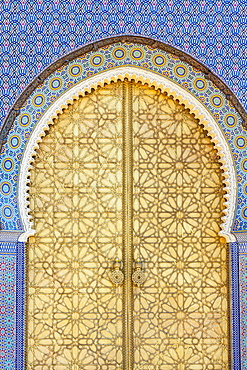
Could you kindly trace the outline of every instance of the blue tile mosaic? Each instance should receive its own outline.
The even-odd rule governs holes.
[[[192,55],[209,68],[225,82],[239,98],[243,105],[247,106],[247,99],[244,79],[246,64],[246,47],[247,41],[245,36],[247,19],[246,14],[246,0],[218,0],[214,2],[210,0],[184,0],[177,2],[173,0],[102,0],[48,0],[44,1],[12,0],[6,0],[0,3],[0,20],[2,27],[0,38],[2,61],[0,65],[0,74],[2,78],[0,84],[0,90],[3,98],[0,102],[0,117],[5,117],[11,106],[21,92],[43,69],[65,54],[90,42],[112,36],[126,34],[147,36],[166,43]]]
[[[247,44],[246,32],[247,24],[246,10],[247,0],[182,0],[178,2],[170,0],[42,0],[5,0],[0,3],[0,53],[1,57],[0,70],[0,128],[11,108],[19,96],[38,74],[61,57],[86,44],[98,40],[119,35],[139,35],[161,41],[187,53],[205,65],[227,85],[236,95],[244,107],[247,108],[246,70],[247,60],[246,48]],[[84,61],[79,59],[70,65],[70,69],[58,71],[42,86],[47,90],[36,91],[25,107],[26,111],[17,118],[18,123],[8,136],[8,142],[1,154],[1,174],[0,199],[1,218],[0,229],[21,230],[22,227],[18,213],[17,199],[18,169],[26,142],[31,132],[30,115],[34,124],[41,116],[40,108],[46,109],[48,103],[56,100],[62,89],[76,83],[80,75],[80,66]],[[0,244],[0,369],[24,369],[24,273],[24,244],[8,242]],[[246,206],[247,184],[247,165],[246,158],[247,138],[240,125],[235,125],[235,120],[227,112],[224,105],[217,113],[217,105],[221,105],[219,96],[213,96],[205,78],[195,78],[193,86],[187,86],[183,69],[186,65],[174,59],[171,68],[175,68],[172,77],[195,94],[201,90],[199,98],[205,104],[210,102],[210,106],[215,108],[215,117],[221,125],[225,122],[225,134],[231,148],[238,176],[238,210],[234,226],[234,230],[247,230],[247,210]],[[247,370],[247,300],[246,296],[247,288],[246,272],[247,268],[246,245],[241,242],[239,255],[237,243],[231,245],[232,253],[232,272],[233,338],[234,370]],[[102,68],[100,57],[92,59],[93,65],[89,68]],[[157,71],[163,58],[155,60]],[[197,72],[189,70],[195,77]],[[176,62],[183,65],[175,67]],[[240,344],[242,361],[240,361]]]
[[[16,255],[1,254],[0,257],[0,361],[1,369],[6,370],[11,370],[15,368],[16,347]]]

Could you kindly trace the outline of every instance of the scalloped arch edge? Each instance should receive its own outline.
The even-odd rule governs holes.
[[[221,168],[224,172],[224,182],[226,194],[224,195],[225,203],[224,215],[222,219],[220,235],[226,238],[226,242],[235,242],[236,238],[231,231],[232,224],[235,213],[235,208],[237,192],[235,168],[228,144],[218,124],[213,117],[200,101],[187,91],[175,83],[163,76],[158,75],[154,72],[145,70],[139,67],[129,67],[117,67],[109,71],[104,71],[97,75],[82,81],[70,89],[54,102],[41,118],[32,133],[23,156],[22,162],[20,167],[19,186],[19,198],[18,196],[20,215],[24,228],[24,232],[20,235],[19,241],[25,242],[29,236],[36,234],[33,228],[33,223],[29,214],[29,202],[28,198],[29,182],[29,174],[36,151],[42,139],[49,127],[58,116],[65,109],[76,100],[100,86],[121,80],[127,79],[146,84],[167,93],[182,104],[197,118],[207,131],[218,152],[220,158]]]

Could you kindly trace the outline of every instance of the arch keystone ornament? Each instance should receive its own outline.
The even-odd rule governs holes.
[[[54,68],[52,73],[48,72],[39,80],[39,84],[34,89],[30,87],[28,99],[20,100],[18,110],[12,116],[14,120],[9,120],[4,127],[1,139],[3,146],[0,162],[2,173],[0,188],[2,202],[1,209],[0,252],[7,255],[7,259],[12,255],[17,268],[17,293],[16,298],[17,316],[11,318],[18,323],[16,330],[17,339],[16,346],[16,369],[24,369],[24,319],[25,243],[29,236],[36,234],[29,212],[29,177],[37,150],[44,137],[56,120],[72,105],[95,90],[119,81],[126,81],[139,83],[167,95],[172,100],[184,106],[206,130],[217,151],[223,175],[225,207],[223,213],[220,234],[229,242],[232,289],[231,293],[232,347],[232,368],[236,370],[240,369],[240,319],[244,323],[244,313],[240,318],[239,275],[239,250],[243,258],[246,252],[247,232],[246,202],[247,174],[245,162],[245,154],[247,138],[243,124],[244,112],[233,97],[229,102],[229,91],[216,77],[212,79],[205,68],[196,61],[183,55],[179,58],[180,52],[168,46],[145,39],[140,43],[136,37],[126,42],[118,42],[114,39],[105,40],[101,46],[87,46],[87,52],[78,51],[72,56],[66,56],[66,63],[61,62],[58,68]],[[178,310],[177,319],[182,320],[183,312]],[[183,260],[179,261],[178,266],[182,269]],[[177,214],[178,220],[182,214]],[[180,360],[174,357],[175,362]],[[245,348],[244,342],[241,347]]]

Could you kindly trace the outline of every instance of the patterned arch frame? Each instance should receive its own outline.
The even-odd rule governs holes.
[[[200,122],[208,131],[218,151],[224,172],[225,178],[226,202],[225,200],[226,213],[222,220],[221,233],[229,242],[235,241],[235,237],[231,232],[231,227],[234,215],[236,198],[236,179],[233,161],[228,149],[226,141],[216,122],[205,108],[193,96],[189,96],[181,87],[168,80],[164,76],[160,76],[150,71],[144,71],[141,69],[128,66],[123,66],[107,71],[101,73],[81,82],[63,94],[46,112],[37,124],[27,144],[20,169],[19,180],[19,195],[18,199],[21,219],[25,232],[19,237],[19,241],[26,241],[28,236],[36,232],[32,228],[32,222],[29,215],[28,186],[29,171],[32,166],[31,164],[35,155],[35,151],[38,147],[38,143],[42,141],[42,137],[49,128],[49,124],[53,124],[53,119],[58,117],[59,113],[76,99],[85,94],[86,92],[110,82],[125,79],[140,81],[156,88],[171,95],[193,113]]]
[[[50,108],[60,111],[63,106],[62,96],[71,94],[72,99],[74,90],[76,99],[78,95],[90,90],[97,79],[104,72],[114,75],[113,71],[124,67],[142,71],[142,73],[131,71],[132,75],[138,74],[139,79],[150,73],[156,76],[151,78],[156,86],[168,85],[167,90],[168,94],[174,95],[202,120],[202,124],[209,127],[210,133],[218,149],[225,172],[228,202],[230,206],[230,212],[233,223],[227,227],[231,232],[244,232],[247,228],[247,208],[245,204],[245,199],[247,192],[247,161],[245,157],[245,153],[247,146],[247,138],[243,123],[242,117],[230,102],[225,94],[199,70],[191,66],[174,55],[158,49],[151,48],[145,45],[128,43],[119,43],[109,45],[83,55],[55,71],[33,91],[21,108],[8,133],[7,140],[2,150],[1,157],[1,165],[5,180],[0,183],[0,189],[3,199],[3,204],[0,210],[1,214],[1,232],[14,230],[20,234],[26,228],[20,215],[22,204],[18,204],[17,198],[20,169],[24,162],[23,154],[31,136],[33,141],[33,132],[45,115],[49,118],[47,113]],[[237,206],[233,205],[233,194],[237,190]],[[232,236],[228,241],[234,241],[236,237]],[[80,84],[85,85],[80,92]],[[203,109],[207,116],[198,110]],[[145,79],[150,80],[150,76]],[[208,126],[207,122],[211,122]],[[236,177],[237,181],[232,177]]]
[[[27,189],[28,173],[32,159],[41,137],[48,128],[52,121],[68,104],[93,88],[118,79],[128,78],[143,82],[165,91],[183,104],[196,116],[208,131],[218,150],[225,176],[225,184],[227,192],[227,214],[223,221],[223,228],[222,233],[230,243],[231,252],[232,288],[232,321],[233,369],[240,369],[240,337],[239,333],[240,321],[239,292],[238,288],[239,278],[239,247],[235,240],[245,241],[247,226],[247,209],[245,202],[247,191],[247,161],[244,155],[247,147],[247,137],[243,125],[242,115],[234,107],[223,92],[198,69],[181,60],[175,55],[169,52],[142,44],[121,42],[104,46],[95,51],[91,51],[81,56],[59,68],[45,79],[31,94],[22,106],[8,133],[7,139],[1,154],[2,177],[0,181],[0,190],[3,201],[1,207],[0,252],[3,256],[14,255],[17,268],[17,293],[15,301],[17,312],[15,319],[17,340],[14,344],[16,354],[15,369],[23,369],[24,363],[24,281],[25,275],[24,250],[26,238],[33,233],[28,215]],[[245,250],[245,243],[242,243],[242,249]]]

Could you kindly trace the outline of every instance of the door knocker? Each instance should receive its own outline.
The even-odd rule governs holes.
[[[117,257],[113,262],[113,264],[111,270],[109,274],[110,279],[113,284],[117,286],[122,284],[124,279],[124,275],[121,269],[122,269],[122,263]]]
[[[145,282],[146,278],[146,275],[144,269],[144,262],[143,262],[139,259],[137,259],[134,263],[134,270],[135,270],[132,275],[132,280],[138,287]]]

